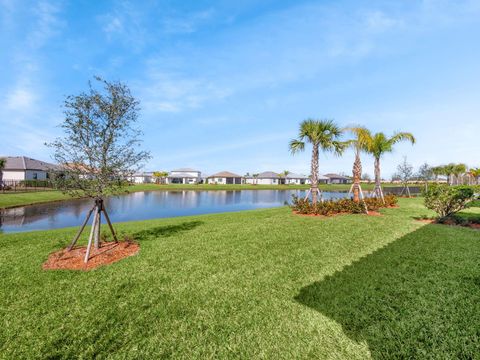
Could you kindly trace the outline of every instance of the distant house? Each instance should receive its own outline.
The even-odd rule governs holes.
[[[48,180],[50,177],[50,173],[59,167],[56,165],[31,158],[23,156],[18,156],[14,157],[8,156],[0,156],[0,158],[4,158],[6,161],[5,167],[2,171],[3,177],[3,181],[13,181],[36,180]]]
[[[241,175],[235,174],[227,171],[223,171],[209,176],[208,178],[207,176],[207,183],[210,184],[242,184],[242,179],[243,179]]]
[[[278,173],[277,173],[270,171],[259,173],[257,177],[249,176],[245,178],[245,183],[249,184],[268,185],[276,185],[280,183],[285,183],[285,179],[281,179]]]
[[[347,184],[352,183],[352,182],[351,178],[341,175],[335,174],[329,173],[331,174],[325,174],[324,176],[328,178],[328,183],[331,184]]]
[[[131,182],[138,183],[136,184],[152,183],[153,181],[153,172],[141,172],[133,174],[130,178],[129,178]]]
[[[311,182],[310,177],[304,175],[292,173],[291,173],[286,176],[285,183],[291,185],[299,185],[310,184]]]
[[[181,169],[172,170],[167,178],[167,183],[172,184],[197,184],[202,182],[201,172],[197,170],[189,168],[179,168]]]

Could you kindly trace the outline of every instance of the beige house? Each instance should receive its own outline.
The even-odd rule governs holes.
[[[226,171],[224,171],[211,175],[207,177],[207,183],[210,184],[242,184],[243,178],[242,176],[237,174]]]

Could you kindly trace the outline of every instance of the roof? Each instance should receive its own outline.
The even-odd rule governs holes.
[[[331,173],[328,174],[326,174],[323,176],[330,178],[349,179],[351,178],[342,175]]]
[[[242,176],[237,174],[226,171],[222,171],[222,172],[217,173],[209,176],[209,178],[215,178],[213,177],[224,178],[241,178]]]
[[[279,174],[271,171],[265,171],[267,172],[263,172],[257,175],[259,179],[266,178],[272,178],[276,179],[279,178]]]
[[[12,157],[10,156],[0,157],[1,158],[5,158],[6,162],[4,170],[32,170],[45,171],[52,170],[58,168],[58,166],[53,164],[30,158],[24,156],[20,156]]]
[[[286,177],[286,178],[291,179],[308,179],[309,177],[305,175],[293,173],[289,173]]]
[[[178,169],[173,170],[170,172],[199,172],[201,171],[190,168],[180,168]]]

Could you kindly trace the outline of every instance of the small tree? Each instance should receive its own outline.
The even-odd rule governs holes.
[[[54,177],[57,186],[65,192],[73,196],[85,196],[94,200],[94,206],[89,212],[83,224],[67,250],[71,250],[76,243],[93,213],[94,217],[85,258],[88,262],[93,237],[95,249],[100,247],[100,232],[101,216],[103,212],[115,241],[117,239],[103,202],[105,196],[117,192],[123,185],[123,180],[140,169],[146,160],[150,157],[149,153],[140,149],[141,142],[140,138],[141,132],[136,126],[139,108],[139,102],[132,96],[128,87],[124,83],[107,81],[95,76],[95,82],[103,88],[95,89],[89,81],[89,90],[78,95],[67,96],[64,105],[65,118],[61,126],[65,134],[48,145],[54,149],[53,157],[62,168],[61,172]]]
[[[168,172],[164,171],[156,171],[152,173],[156,184],[165,184],[166,182],[165,180],[168,176]]]
[[[424,182],[426,190],[428,187],[428,182],[433,179],[434,173],[432,166],[431,168],[427,163],[423,163],[425,164],[421,165],[416,175],[417,179],[420,181]]]
[[[402,183],[403,184],[403,188],[401,194],[407,193],[408,197],[410,197],[411,196],[410,191],[408,184],[408,182],[412,179],[413,173],[413,166],[407,162],[407,158],[405,157],[404,156],[403,162],[397,166],[397,175]]]
[[[257,173],[253,174],[252,175],[252,176],[254,180],[254,185],[257,185],[258,183],[258,178],[259,174]]]
[[[279,174],[280,179],[284,179],[284,183],[286,184],[286,181],[287,177],[290,173],[290,171],[286,170],[283,171],[283,172]],[[279,181],[279,185],[281,185],[281,181]]]

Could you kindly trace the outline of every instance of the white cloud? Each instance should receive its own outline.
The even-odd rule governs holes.
[[[15,88],[12,92],[8,93],[6,97],[6,101],[5,105],[9,110],[22,112],[29,111],[34,107],[36,98],[34,94],[29,89],[25,88]]]

